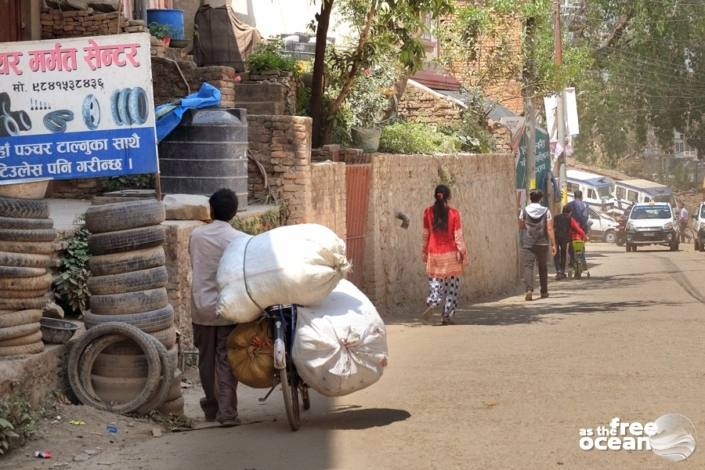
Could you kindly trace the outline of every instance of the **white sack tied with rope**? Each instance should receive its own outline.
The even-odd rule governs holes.
[[[285,304],[313,305],[326,298],[350,269],[350,264],[347,260],[345,242],[327,227],[315,224],[301,224],[277,228],[253,237],[239,237],[228,246],[220,262],[217,277],[219,292],[217,315],[237,323],[253,322],[261,315],[264,308],[274,305]]]
[[[346,395],[370,386],[380,379],[388,360],[388,352],[385,326],[375,307],[367,297],[349,281],[343,279],[329,296],[318,305],[299,308],[296,334],[292,352],[293,359],[298,373],[308,385],[321,394],[332,397]]]

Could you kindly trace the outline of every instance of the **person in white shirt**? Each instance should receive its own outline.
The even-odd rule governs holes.
[[[689,213],[687,209],[682,201],[677,203],[680,208],[678,221],[679,225],[680,241],[684,243],[686,242],[685,237],[685,233],[688,226]]]

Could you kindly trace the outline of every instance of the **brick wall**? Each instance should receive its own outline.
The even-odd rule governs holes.
[[[422,211],[433,202],[433,189],[441,180],[440,173],[452,179],[452,205],[460,210],[470,259],[461,287],[461,305],[515,290],[517,283],[518,252],[514,179],[514,158],[508,154],[498,154],[434,156],[373,154],[372,159],[367,237],[365,243],[365,290],[382,312],[408,311],[410,305],[422,305],[427,293],[427,284],[424,265],[421,260],[422,228]],[[398,210],[410,216],[411,224],[407,230],[400,228],[395,214]]]
[[[345,163],[327,162],[311,164],[311,178],[312,184],[311,203],[307,216],[309,220],[328,227],[335,231],[341,238],[345,239],[347,234],[346,227],[346,167]]]
[[[453,99],[443,95],[413,80],[408,80],[405,91],[400,100],[398,106],[398,110],[399,116],[411,122],[426,123],[432,123],[445,125],[454,124],[459,124],[462,120],[461,116],[464,106]]]
[[[110,35],[110,34],[143,32],[147,30],[143,20],[129,20],[117,12],[107,13],[91,12],[87,10],[71,11],[64,11],[51,9],[41,13],[41,39],[65,38],[87,36]]]

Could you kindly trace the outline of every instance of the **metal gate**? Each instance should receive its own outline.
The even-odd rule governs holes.
[[[22,39],[21,0],[0,0],[0,43],[5,42],[10,42],[19,41]]]
[[[368,215],[369,185],[371,170],[371,164],[346,164],[346,234],[347,256],[353,265],[352,273],[347,278],[361,289],[364,279],[364,254]]]

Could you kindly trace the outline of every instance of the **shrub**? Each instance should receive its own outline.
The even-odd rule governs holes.
[[[492,153],[495,149],[496,143],[494,137],[484,124],[486,118],[473,108],[470,108],[463,113],[463,120],[457,132],[457,136],[461,143],[461,150],[466,152],[487,153]]]
[[[299,70],[296,60],[281,53],[282,47],[282,41],[271,39],[259,45],[258,45],[254,52],[247,58],[247,67],[250,72],[256,74],[266,72],[275,72],[279,71],[288,72],[294,74],[298,74]]]
[[[380,141],[380,150],[384,152],[393,153],[411,154],[418,153],[426,154],[439,153],[453,153],[459,151],[461,147],[461,143],[456,136],[443,134],[433,126],[416,123],[410,123],[402,122],[387,126],[382,129],[382,133]]]
[[[35,420],[29,403],[23,398],[16,397],[4,400],[0,404],[0,456],[4,455],[11,450],[22,446],[32,437],[35,431]]]
[[[68,247],[62,257],[58,277],[54,284],[55,292],[60,300],[76,314],[83,314],[88,308],[89,294],[87,286],[87,282],[90,275],[88,264],[89,255],[87,239],[90,234],[88,230],[82,225],[76,231],[68,243]]]
[[[140,174],[138,175],[127,175],[107,178],[102,181],[102,189],[107,192],[119,191],[129,189],[152,189],[155,187],[154,174]]]

